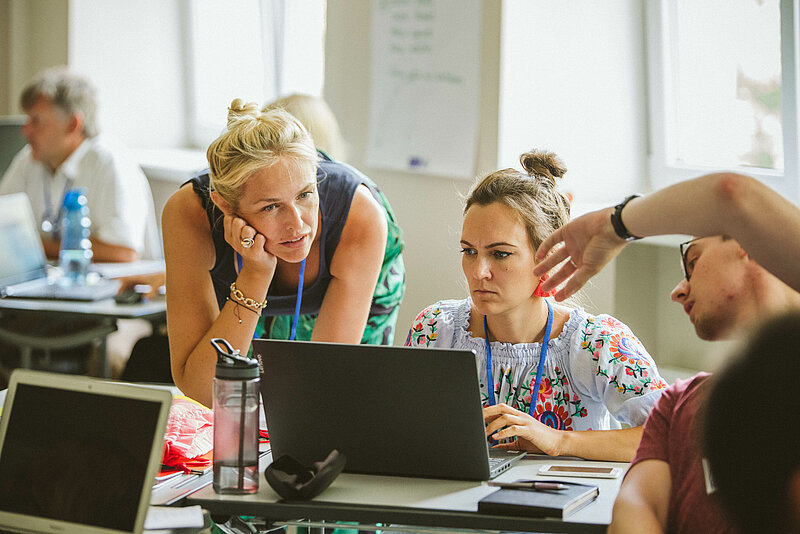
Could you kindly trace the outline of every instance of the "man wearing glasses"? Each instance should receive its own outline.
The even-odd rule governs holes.
[[[687,380],[678,380],[664,392],[647,419],[639,448],[623,483],[614,508],[613,522],[608,532],[727,532],[733,529],[710,496],[714,488],[701,452],[697,423],[702,417],[701,411],[710,387],[709,373],[700,373]],[[727,339],[756,324],[761,320],[792,307],[800,308],[800,295],[750,258],[738,242],[727,236],[713,236],[694,239],[680,245],[685,276],[671,292],[672,300],[682,305],[700,338],[707,340]]]
[[[800,234],[800,211],[769,189],[748,178],[731,175],[713,175],[676,185],[643,198],[630,197],[622,204],[578,218],[545,241],[536,256],[542,260],[534,274],[538,276],[556,266],[552,284],[570,280],[556,298],[564,298],[576,290],[631,240],[641,236],[675,232],[708,235],[685,242],[680,247],[685,276],[671,292],[672,300],[682,305],[699,337],[708,340],[725,339],[777,313],[800,306],[800,294],[752,259],[756,255],[775,272],[798,288],[797,264],[790,260],[800,254],[800,242],[791,236]],[[709,389],[709,373],[701,373],[690,379],[677,381],[663,393],[646,422],[640,446],[620,489],[609,532],[728,532],[733,530],[710,495],[715,489],[701,453],[697,423],[702,420],[701,410]],[[621,213],[629,202],[624,221]],[[747,243],[748,253],[737,240]]]
[[[672,290],[671,299],[682,305],[700,338],[706,340],[715,340],[729,338],[732,331],[753,325],[768,316],[781,311],[797,298],[798,294],[766,271],[761,266],[751,259],[738,242],[727,236],[714,236],[693,239],[679,245],[685,278]]]

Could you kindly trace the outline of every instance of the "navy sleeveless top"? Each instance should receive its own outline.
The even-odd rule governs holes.
[[[313,282],[304,285],[301,309],[301,314],[318,314],[332,276],[329,267],[341,236],[356,189],[361,184],[366,185],[377,199],[374,184],[349,165],[333,161],[320,151],[320,160],[317,170],[318,191],[321,216],[319,234],[319,274]],[[209,175],[207,172],[190,180],[194,191],[201,199],[209,220],[216,253],[216,262],[210,273],[220,311],[230,293],[230,286],[237,278],[234,249],[224,240],[223,214],[211,201],[209,189]],[[268,306],[262,312],[263,316],[293,315],[296,303],[296,293],[285,295],[273,295],[271,287],[267,294]],[[374,299],[371,312],[386,313],[383,307],[375,304]]]

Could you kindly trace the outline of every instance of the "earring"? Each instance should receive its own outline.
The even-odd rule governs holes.
[[[554,295],[556,291],[552,290],[545,293],[541,288],[543,282],[549,278],[549,276],[546,272],[540,279],[538,284],[533,293],[533,296],[540,297],[548,297]]]

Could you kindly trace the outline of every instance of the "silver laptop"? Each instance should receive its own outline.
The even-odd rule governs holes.
[[[152,486],[162,458],[164,433],[172,397],[169,391],[134,386],[86,377],[17,369],[12,375],[0,424],[0,530],[33,533],[94,533],[99,534],[142,533]]]
[[[112,297],[118,291],[119,281],[100,279],[97,283],[90,285],[59,285],[56,280],[48,279],[47,264],[43,246],[28,198],[23,192],[10,195],[0,196],[0,297],[42,298],[91,301]]]
[[[417,349],[402,347],[265,340],[253,340],[253,352],[263,365],[261,389],[273,458],[288,454],[307,466],[322,460],[335,448],[347,456],[345,472],[473,480],[487,480],[506,470],[526,453],[518,451],[489,450],[482,412],[475,355],[472,351],[457,349]]]

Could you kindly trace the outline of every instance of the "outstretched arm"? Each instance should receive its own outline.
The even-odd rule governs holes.
[[[608,530],[608,534],[638,533],[660,533],[665,531],[667,525],[668,509],[671,490],[671,477],[668,463],[661,460],[650,459],[642,461],[630,468],[622,484],[613,508],[612,522]]]
[[[112,244],[93,237],[91,239],[94,262],[131,262],[136,261],[141,257],[134,249],[124,246]],[[41,239],[48,259],[59,259],[61,242],[49,239]]]
[[[737,240],[754,260],[794,288],[800,290],[800,272],[794,267],[800,263],[800,209],[771,189],[750,177],[732,173],[716,173],[679,183],[628,203],[622,214],[622,220],[631,234],[643,237],[668,234],[682,234],[700,236],[726,234]],[[543,285],[544,290],[551,290],[566,282],[554,297],[562,301],[577,291],[619,253],[626,243],[615,234],[610,222],[612,207],[583,215],[556,231],[544,241],[537,252],[538,264],[534,272],[537,277],[560,265]]]

